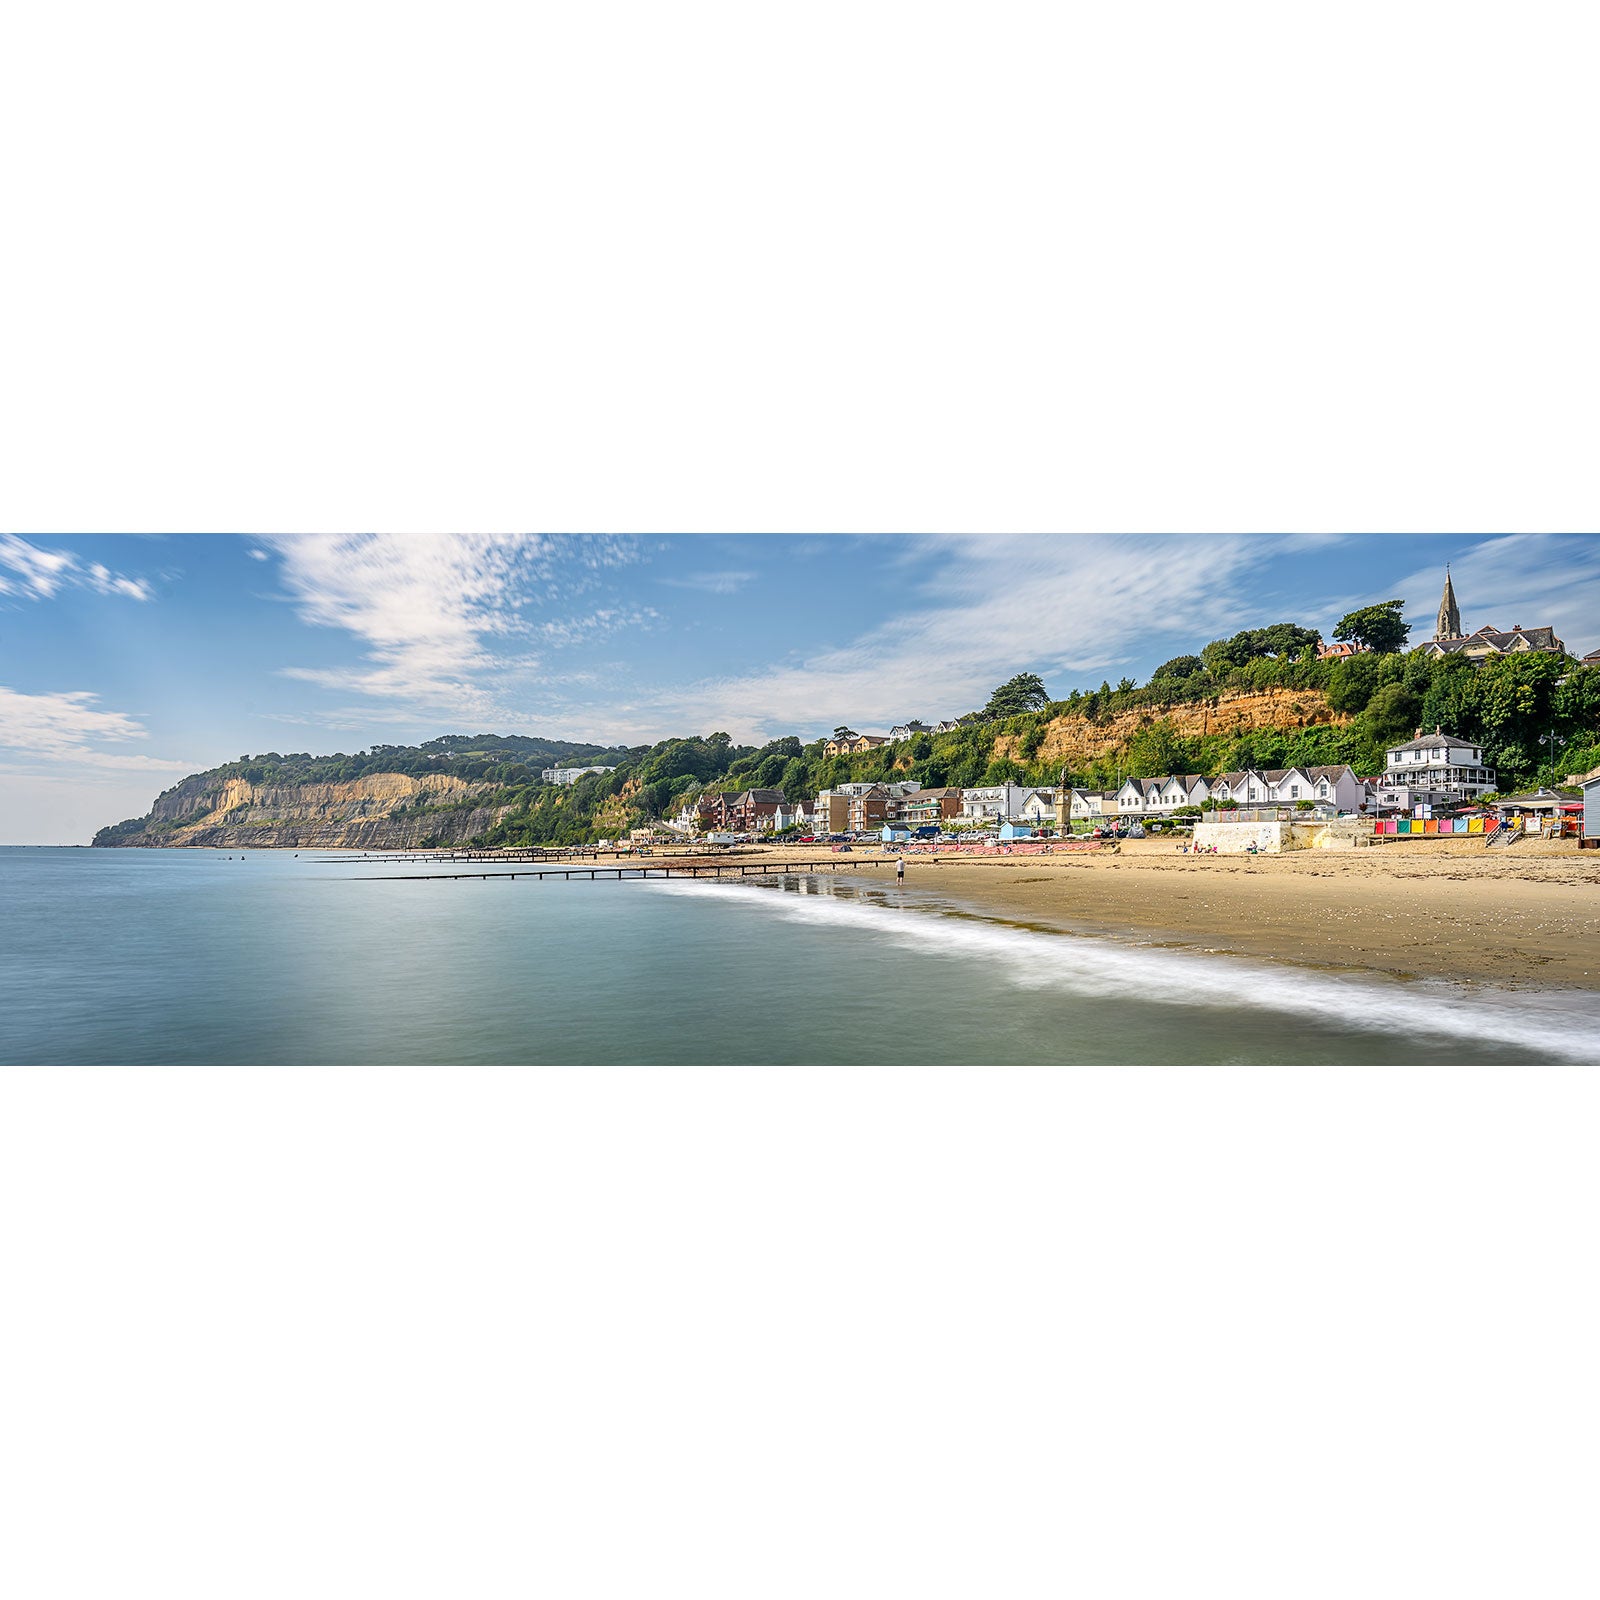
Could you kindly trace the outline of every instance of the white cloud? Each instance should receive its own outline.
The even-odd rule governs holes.
[[[0,750],[38,761],[70,764],[74,767],[111,771],[169,772],[194,770],[189,764],[98,746],[107,742],[115,745],[147,737],[147,730],[138,721],[124,713],[97,709],[98,695],[85,691],[61,693],[28,694],[0,685]]]
[[[500,694],[509,678],[530,676],[539,666],[537,656],[496,654],[489,642],[518,636],[558,645],[605,629],[624,614],[610,611],[535,624],[524,613],[531,608],[567,601],[595,587],[602,570],[636,560],[634,541],[606,536],[437,534],[423,535],[274,535],[269,542],[282,558],[283,579],[305,622],[349,631],[368,646],[365,666],[335,669],[286,667],[285,675],[333,689],[402,702],[416,712],[483,722],[506,716]]]
[[[747,571],[713,571],[692,574],[681,577],[663,577],[659,581],[666,585],[720,595],[730,595],[736,593],[755,578],[755,573]]]
[[[13,534],[0,534],[0,566],[18,575],[13,581],[0,577],[0,593],[20,594],[35,599],[52,599],[63,586],[87,588],[103,594],[116,595],[143,601],[153,598],[154,591],[146,580],[130,578],[114,573],[98,562],[83,565],[72,552],[41,547]]]
[[[246,553],[249,558],[261,562],[265,562],[271,559],[268,552],[259,548],[253,547],[247,549]]]
[[[919,539],[905,554],[909,565],[936,556],[932,574],[906,587],[918,603],[848,645],[820,652],[799,663],[663,692],[633,706],[618,706],[604,725],[608,736],[646,737],[666,725],[727,730],[737,738],[758,740],[783,732],[830,726],[843,717],[859,728],[886,727],[913,714],[930,721],[982,705],[992,687],[1018,671],[1036,668],[1049,679],[1115,669],[1154,633],[1205,639],[1259,620],[1240,580],[1265,555],[1261,541],[1241,537],[973,536]]]
[[[644,628],[660,619],[660,613],[650,607],[600,608],[585,616],[558,620],[537,625],[533,631],[541,642],[555,648],[593,641],[626,629]]]
[[[1412,643],[1432,638],[1448,560],[1465,633],[1492,624],[1499,629],[1551,626],[1573,654],[1581,655],[1600,645],[1600,534],[1517,534],[1488,538],[1438,539],[1438,564],[1419,569],[1388,585],[1378,598],[1402,597],[1406,602],[1406,617],[1412,624]]]
[[[146,737],[146,730],[135,720],[123,714],[93,709],[99,697],[87,691],[50,694],[25,694],[0,685],[0,747],[41,755],[52,756],[87,752],[86,740],[126,740]]]

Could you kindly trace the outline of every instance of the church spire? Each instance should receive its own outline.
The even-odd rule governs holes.
[[[1443,593],[1437,616],[1435,640],[1462,638],[1460,614],[1447,563],[1447,570]]]

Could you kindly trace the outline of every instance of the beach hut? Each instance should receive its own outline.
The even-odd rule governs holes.
[[[1600,773],[1583,781],[1583,811],[1580,842],[1580,848],[1600,848]]]

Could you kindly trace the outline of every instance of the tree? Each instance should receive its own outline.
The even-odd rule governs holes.
[[[1198,655],[1184,655],[1170,660],[1157,667],[1150,677],[1152,685],[1159,680],[1183,681],[1205,672],[1205,664]]]
[[[1379,604],[1359,609],[1345,615],[1334,630],[1333,636],[1337,641],[1353,643],[1381,654],[1396,653],[1406,648],[1411,626],[1402,620],[1404,600],[1394,599]]]
[[[1376,745],[1387,747],[1391,742],[1402,742],[1409,737],[1420,712],[1420,700],[1402,683],[1389,683],[1380,688],[1371,698],[1362,715],[1367,730]]]
[[[1254,642],[1261,653],[1279,657],[1300,655],[1308,649],[1313,649],[1321,644],[1322,637],[1319,631],[1304,628],[1292,623],[1282,622],[1255,631]]]
[[[857,733],[846,725],[839,725],[833,732],[833,737],[835,741],[853,740],[859,737]]]
[[[1000,718],[1038,710],[1049,703],[1049,696],[1041,680],[1036,674],[1024,673],[1015,676],[994,690],[984,711],[985,718]]]
[[[1329,705],[1336,712],[1354,715],[1364,709],[1379,684],[1379,661],[1372,653],[1363,653],[1331,663],[1326,690]]]

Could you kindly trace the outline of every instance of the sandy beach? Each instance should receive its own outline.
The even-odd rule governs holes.
[[[1318,850],[1259,857],[1182,855],[1169,840],[1124,841],[1116,852],[983,859],[908,855],[906,885],[934,889],[982,915],[1041,929],[1086,932],[1340,970],[1484,981],[1511,987],[1600,989],[1600,853],[1579,852],[1570,844],[1527,841],[1507,851],[1487,851],[1480,840],[1410,841],[1350,852]],[[820,847],[789,846],[762,852],[793,861],[828,856]],[[863,868],[861,879],[893,880],[893,865]]]

